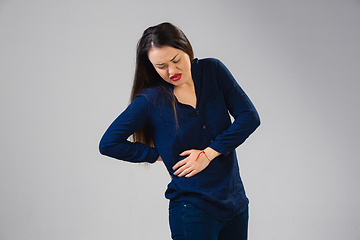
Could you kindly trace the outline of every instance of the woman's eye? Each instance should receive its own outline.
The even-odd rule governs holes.
[[[181,60],[179,59],[175,61],[172,62],[177,63]]]
[[[159,69],[165,69],[165,65],[161,65],[163,66],[158,66]]]

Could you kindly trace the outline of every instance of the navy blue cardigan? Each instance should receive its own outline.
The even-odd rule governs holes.
[[[175,117],[172,104],[159,88],[151,87],[140,93],[121,115],[112,123],[103,136],[100,142],[100,153],[118,159],[133,162],[145,162],[154,163],[160,155],[167,169],[172,177],[172,181],[168,185],[165,195],[172,202],[187,201],[204,210],[221,221],[228,220],[246,210],[248,202],[240,176],[235,148],[242,144],[246,139],[260,124],[259,116],[254,106],[228,70],[219,60],[210,58],[200,60],[196,59],[191,62],[191,71],[195,86],[197,101],[196,109],[189,105],[183,104],[176,100],[177,124]],[[208,146],[220,153],[203,171],[189,178],[174,176],[172,168],[178,161],[185,158],[178,155],[184,151],[192,149],[204,150]],[[139,142],[133,143],[127,140],[129,136],[144,126],[154,141],[155,148],[149,147]],[[172,93],[174,88],[169,83],[169,88]],[[229,113],[233,116],[234,122],[230,118]]]

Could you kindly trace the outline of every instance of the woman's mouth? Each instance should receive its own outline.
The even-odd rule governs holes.
[[[177,81],[181,79],[182,74],[176,74],[172,76],[169,78],[173,81]]]

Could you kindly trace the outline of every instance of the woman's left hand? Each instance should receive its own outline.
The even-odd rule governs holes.
[[[206,155],[200,150],[191,149],[193,150],[188,150],[181,153],[180,156],[184,156],[188,155],[189,156],[175,164],[173,167],[173,170],[177,170],[173,173],[178,177],[191,177],[200,172],[208,166],[210,162]]]

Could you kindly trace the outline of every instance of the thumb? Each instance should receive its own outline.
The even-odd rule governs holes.
[[[179,155],[181,156],[191,155],[189,154],[191,154],[191,150],[187,150],[183,152]]]

